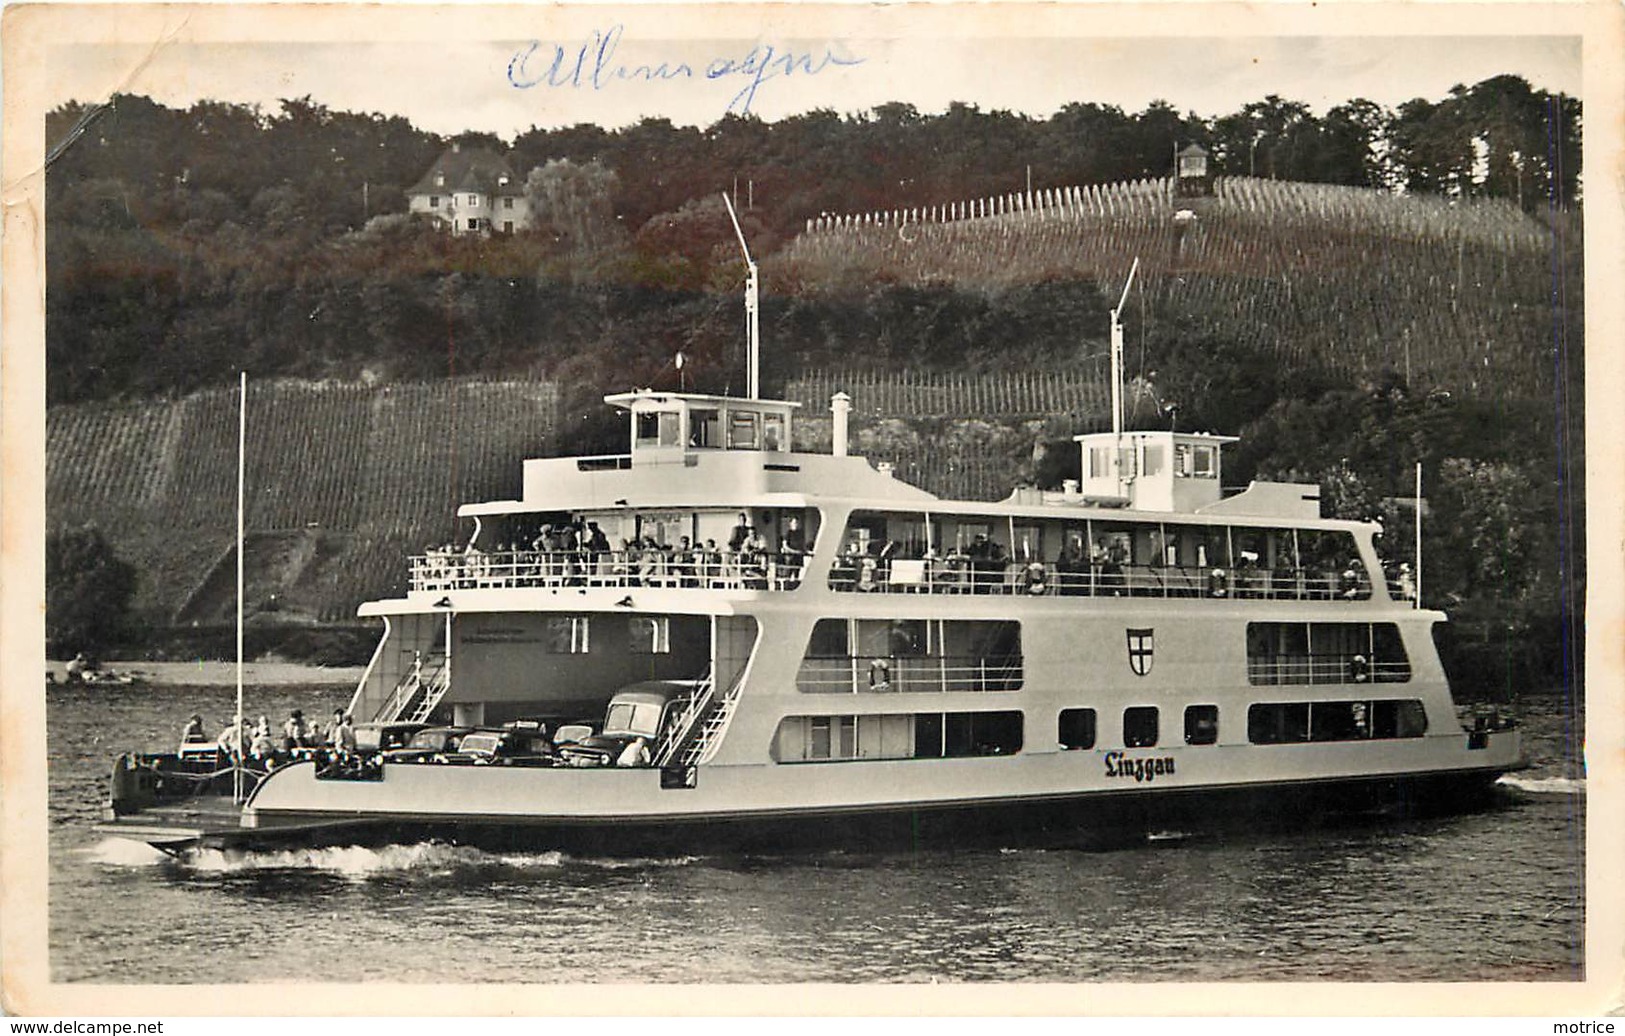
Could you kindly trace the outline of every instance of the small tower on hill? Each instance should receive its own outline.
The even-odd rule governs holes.
[[[1176,153],[1176,182],[1175,189],[1177,197],[1205,197],[1210,195],[1212,182],[1208,166],[1209,152],[1196,143],[1191,143]]]

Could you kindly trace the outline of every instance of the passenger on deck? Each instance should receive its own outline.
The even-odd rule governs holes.
[[[737,519],[737,523],[730,535],[727,548],[734,553],[740,552],[749,541],[752,534],[752,530],[747,515],[739,512]]]
[[[590,520],[587,524],[588,534],[586,540],[586,550],[594,556],[608,553],[611,548],[607,535],[603,532],[597,523]]]
[[[273,739],[270,723],[266,715],[261,715],[254,729],[250,746],[250,755],[255,759],[261,761],[271,761],[276,753],[276,744]]]
[[[201,714],[193,713],[184,728],[181,740],[183,746],[200,743],[206,743],[207,739]]]
[[[311,732],[305,721],[301,710],[296,709],[291,712],[289,719],[283,724],[283,750],[290,752],[296,748],[308,747],[311,743]]]
[[[341,710],[335,710],[329,741],[332,748],[341,755],[353,754],[357,747],[355,735],[349,716]]]
[[[618,767],[645,767],[650,765],[650,756],[645,739],[637,736],[623,750],[615,762]]]
[[[783,553],[788,555],[801,554],[806,551],[805,537],[800,525],[800,518],[792,516],[788,518],[788,522],[783,539]]]
[[[248,739],[249,729],[246,717],[240,726],[233,722],[228,724],[216,739],[217,746],[224,752],[235,757],[240,755],[244,744]]]

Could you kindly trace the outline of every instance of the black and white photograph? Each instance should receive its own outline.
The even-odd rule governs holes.
[[[3,665],[3,995],[7,1014],[806,1015],[865,1013],[1602,1015],[1620,1005],[1619,434],[1621,10],[1606,4],[1009,4],[44,6],[6,11]],[[1351,984],[1325,1002],[1291,992],[1308,984]],[[237,986],[289,990],[251,1004]]]

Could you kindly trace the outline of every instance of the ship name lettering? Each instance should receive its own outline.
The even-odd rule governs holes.
[[[1175,761],[1173,757],[1163,756],[1149,758],[1143,757],[1129,758],[1121,751],[1113,751],[1105,754],[1105,777],[1130,778],[1139,783],[1151,782],[1158,776],[1175,774]]]

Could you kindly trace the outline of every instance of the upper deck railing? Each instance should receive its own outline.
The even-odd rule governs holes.
[[[1246,567],[1233,569],[1121,564],[1015,562],[951,555],[946,558],[891,560],[851,554],[839,557],[830,572],[831,589],[850,592],[977,594],[1022,596],[1141,597],[1347,601],[1370,599],[1373,587],[1362,568],[1339,571]]]
[[[724,590],[793,590],[800,584],[805,555],[797,553],[771,553],[697,550],[687,551],[642,548],[613,551],[525,551],[469,552],[437,551],[410,557],[412,590],[440,591],[462,589],[543,587],[592,587],[605,588],[660,587]]]

